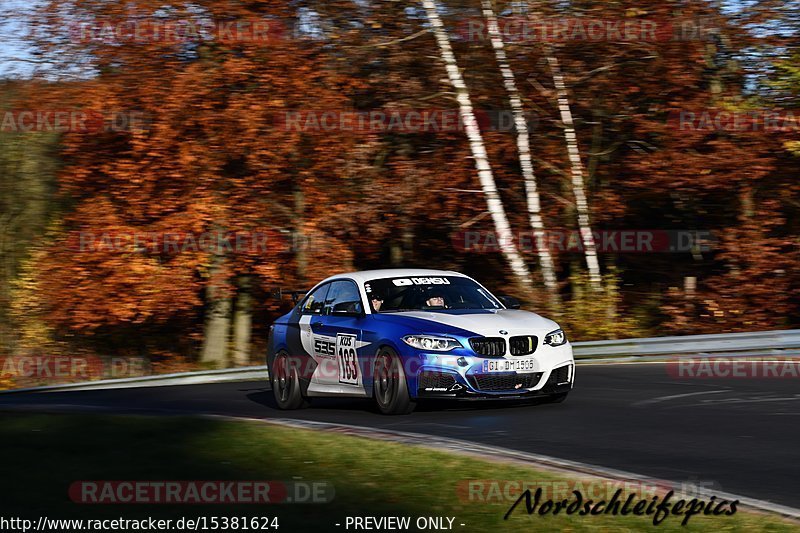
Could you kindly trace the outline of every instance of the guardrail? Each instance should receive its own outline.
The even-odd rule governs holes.
[[[572,343],[575,359],[588,361],[606,358],[631,358],[668,356],[681,357],[703,355],[729,355],[744,356],[756,354],[773,355],[779,351],[800,349],[800,329],[749,333],[720,334],[578,342]],[[4,393],[78,391],[124,388],[165,386],[260,380],[266,381],[268,374],[266,365],[241,368],[204,371],[118,379],[0,391]]]
[[[167,374],[118,379],[101,380],[77,383],[35,387],[0,391],[0,394],[8,394],[30,392],[88,391],[93,390],[183,385],[260,380],[267,380],[267,366],[254,366],[241,368]]]
[[[748,333],[716,334],[691,336],[681,336],[582,342],[573,343],[575,359],[587,359],[607,357],[677,356],[736,353],[744,355],[755,352],[765,353],[774,350],[788,350],[800,348],[800,330],[784,330]]]

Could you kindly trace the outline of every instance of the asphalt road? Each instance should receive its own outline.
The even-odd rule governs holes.
[[[290,418],[373,427],[461,439],[628,471],[663,480],[712,484],[718,490],[770,501],[796,508],[800,506],[800,388],[796,379],[679,379],[669,376],[663,364],[579,366],[576,387],[565,403],[554,405],[508,405],[504,403],[424,405],[410,416],[388,417],[375,413],[370,402],[359,400],[315,400],[311,408],[288,413],[274,408],[267,385],[256,382],[37,394],[0,395],[0,407],[11,404],[44,407],[56,405],[90,406],[100,411],[156,413],[202,413],[264,418]]]

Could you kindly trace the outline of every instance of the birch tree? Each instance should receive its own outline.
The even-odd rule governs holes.
[[[557,102],[570,164],[571,186],[575,198],[577,215],[580,234],[590,278],[590,283],[593,289],[602,291],[602,281],[595,240],[591,228],[591,219],[585,185],[585,173],[580,153],[568,91],[554,47],[545,41],[543,45],[544,54],[548,65],[555,89]],[[541,3],[529,0],[528,8],[532,22],[543,16],[538,12]]]
[[[600,270],[595,241],[591,228],[589,207],[585,187],[584,168],[582,162],[570,104],[569,95],[559,63],[552,46],[545,45],[545,54],[551,73],[556,91],[556,95],[571,169],[571,180],[573,192],[575,197],[579,228],[583,245],[592,288],[596,290],[602,290]]]
[[[487,21],[487,30],[503,79],[505,89],[508,94],[516,131],[516,141],[526,194],[526,200],[530,222],[533,231],[544,282],[550,297],[551,303],[555,309],[560,302],[553,258],[547,245],[546,233],[541,211],[541,203],[531,154],[530,135],[519,90],[505,51],[505,46],[491,0],[482,0],[483,14]]]
[[[514,241],[509,221],[499,194],[492,170],[489,162],[484,140],[477,122],[468,89],[459,68],[448,36],[438,12],[436,0],[421,0],[434,34],[440,53],[441,58],[445,65],[449,81],[455,90],[459,108],[459,113],[467,135],[483,193],[487,202],[487,208],[492,218],[502,253],[508,262],[515,277],[521,286],[527,290],[533,290],[533,284],[529,270]]]

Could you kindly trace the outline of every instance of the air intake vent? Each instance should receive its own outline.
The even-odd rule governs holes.
[[[491,357],[501,357],[505,355],[506,347],[506,343],[505,339],[501,338],[480,337],[469,339],[470,345],[475,353],[482,356]]]
[[[495,392],[528,389],[536,387],[542,377],[542,373],[520,374],[507,374],[475,374],[468,377],[471,385],[478,390]]]
[[[568,382],[569,378],[569,366],[563,366],[553,371],[549,380],[547,381],[551,381],[556,385]]]
[[[443,390],[449,390],[456,382],[454,376],[450,373],[423,371],[418,375],[418,390],[431,392],[432,391],[440,392]]]
[[[570,365],[566,365],[558,368],[552,371],[548,380],[543,388],[543,392],[548,393],[555,392],[563,388],[564,386],[569,384]]]

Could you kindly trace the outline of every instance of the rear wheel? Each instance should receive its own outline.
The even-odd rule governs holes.
[[[415,409],[415,403],[410,396],[401,358],[390,348],[382,348],[378,354],[375,363],[373,392],[378,408],[383,414],[392,415],[409,414]]]
[[[272,370],[272,388],[275,400],[279,408],[287,410],[297,409],[306,406],[307,402],[303,397],[301,391],[298,372],[287,353],[281,352],[276,355]]]

